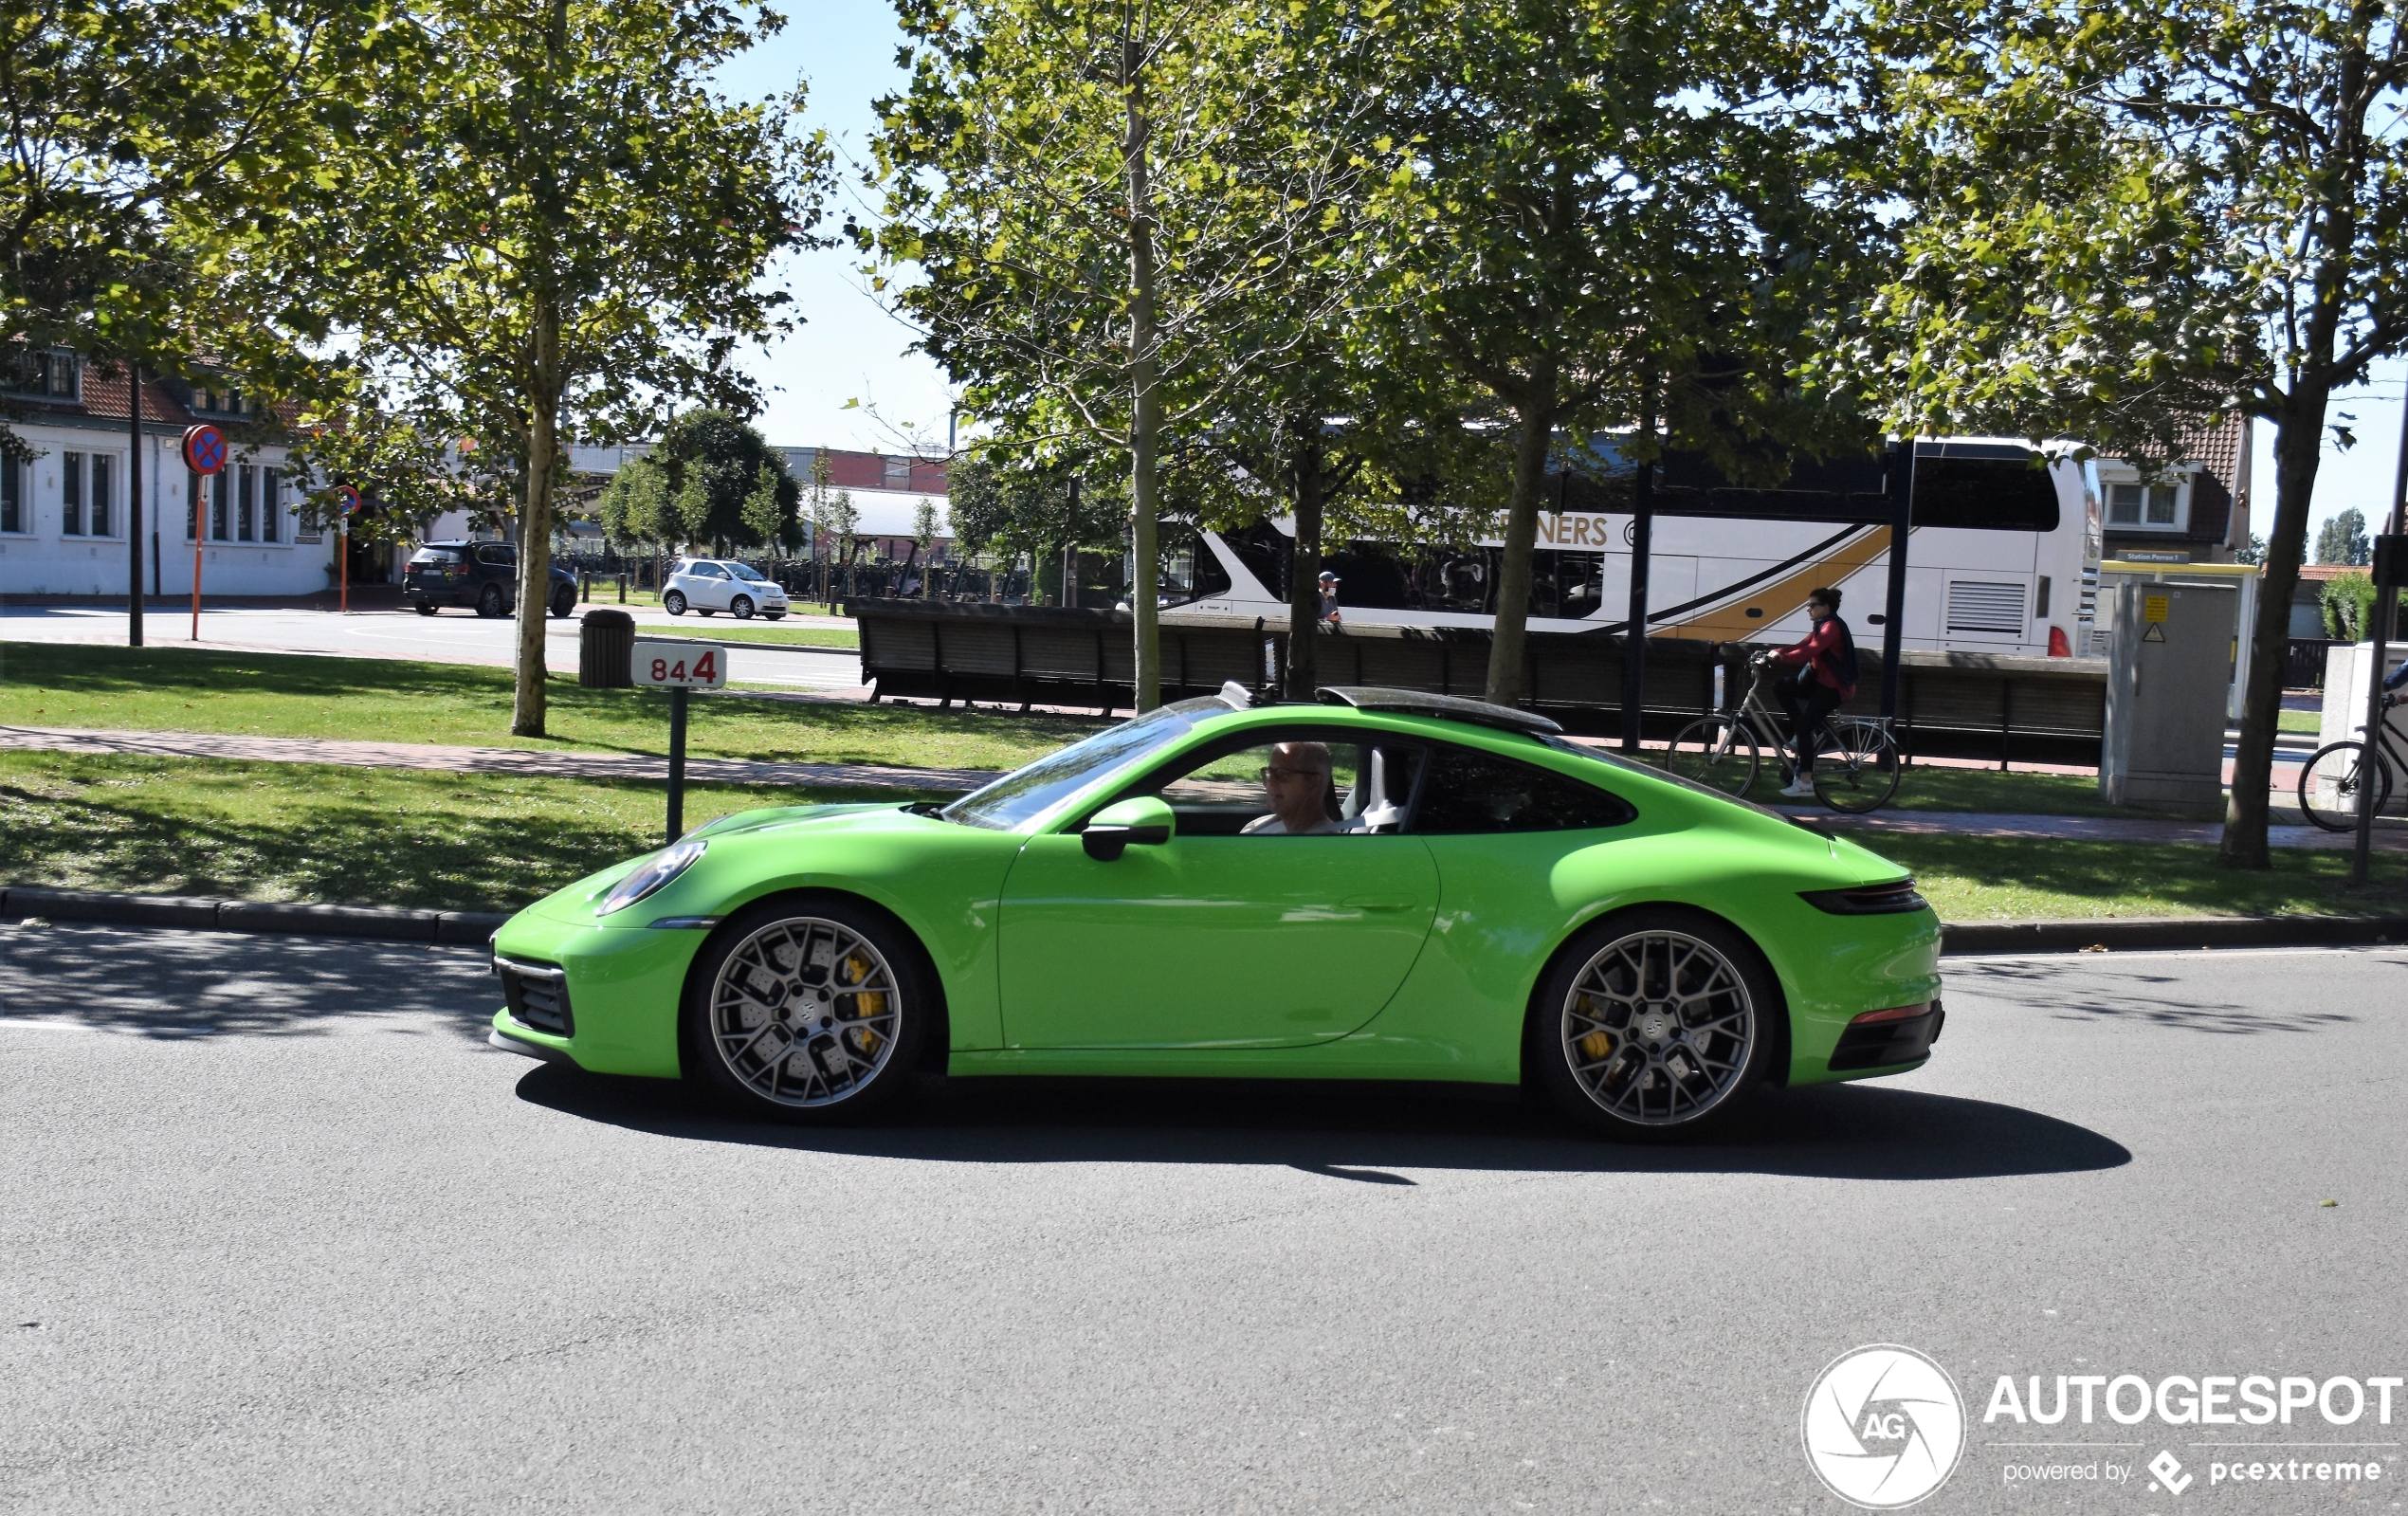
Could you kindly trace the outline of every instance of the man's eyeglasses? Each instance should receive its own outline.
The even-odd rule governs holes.
[[[1316,777],[1324,776],[1324,772],[1317,769],[1269,766],[1258,770],[1257,776],[1258,781],[1267,782],[1274,780],[1286,781],[1304,777]]]

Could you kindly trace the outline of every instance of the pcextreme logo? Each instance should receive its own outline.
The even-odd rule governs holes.
[[[1953,1380],[1934,1361],[1912,1349],[1893,1344],[1872,1344],[1852,1349],[1825,1367],[1809,1389],[1802,1418],[1802,1440],[1809,1464],[1833,1494],[1865,1509],[1888,1510],[1914,1505],[1943,1487],[1956,1467],[1967,1439],[1963,1406]]]

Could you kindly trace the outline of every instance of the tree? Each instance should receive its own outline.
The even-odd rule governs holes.
[[[937,511],[932,502],[924,497],[916,503],[914,519],[914,540],[921,569],[921,598],[933,598],[933,554],[937,530]]]
[[[756,548],[800,540],[800,486],[787,474],[783,457],[755,429],[723,411],[705,409],[684,413],[671,422],[641,465],[659,470],[662,489],[683,541],[710,543],[718,556],[725,556],[730,545]]]
[[[1286,22],[1226,0],[1163,9],[1118,0],[998,0],[973,9],[939,0],[900,0],[911,82],[904,95],[885,100],[875,148],[885,222],[854,234],[889,264],[917,264],[926,276],[900,290],[895,301],[926,331],[921,344],[962,386],[964,413],[1066,454],[1101,447],[1125,457],[1133,565],[1136,708],[1158,704],[1159,675],[1156,614],[1162,439],[1212,411],[1238,346],[1218,339],[1263,290],[1279,288],[1294,264],[1323,256],[1343,237],[1324,217],[1333,186],[1361,173],[1343,135],[1302,132],[1293,80],[1263,64]],[[1236,373],[1272,356],[1245,351]]]
[[[1582,0],[1569,7],[1530,0],[1364,7],[1377,39],[1380,142],[1400,144],[1375,210],[1400,357],[1434,357],[1486,393],[1513,442],[1487,698],[1506,704],[1520,700],[1537,518],[1559,435],[1579,441],[1609,425],[1632,429],[1631,453],[1646,462],[1664,445],[1698,447],[1734,464],[1752,456],[1742,446],[1767,436],[1825,451],[1862,433],[1799,399],[1787,376],[1810,353],[1811,317],[1846,300],[1870,224],[1869,191],[1853,158],[1844,93],[1815,7],[1738,1]]]
[[[955,465],[949,476],[948,516],[955,541],[970,552],[998,552],[1013,559],[1025,554],[1036,572],[1072,549],[1107,547],[1118,543],[1121,523],[1127,520],[1127,480],[1088,462],[1083,470],[1078,461],[1031,462],[992,442],[974,448]],[[1073,587],[1065,582],[1063,604],[1071,604]],[[1032,595],[1038,573],[1031,572]]]
[[[2247,544],[2235,550],[2235,561],[2246,565],[2262,566],[2266,559],[2266,541],[2262,535],[2253,534]]]
[[[545,718],[544,612],[555,490],[564,472],[563,432],[607,438],[647,429],[664,397],[690,396],[729,409],[749,409],[752,389],[726,362],[737,345],[785,329],[784,297],[759,279],[781,251],[812,245],[829,164],[825,144],[793,125],[802,94],[768,103],[732,104],[709,87],[714,70],[782,22],[765,11],[756,27],[708,0],[425,0],[409,15],[420,50],[410,63],[356,82],[361,115],[355,146],[324,171],[333,186],[312,210],[282,227],[291,267],[315,254],[313,294],[325,321],[357,332],[363,365],[389,400],[449,417],[454,432],[512,462],[520,483],[516,734],[542,735]]]
[[[2373,624],[2377,591],[2370,575],[2362,572],[2339,575],[2326,581],[2320,594],[2320,608],[2328,637],[2354,642],[2367,636],[2367,629]]]
[[[1852,338],[1831,344],[1835,363],[1859,369],[1869,401],[1899,430],[2010,429],[2037,439],[2074,438],[2107,455],[2174,459],[2185,429],[2234,408],[2271,423],[2277,483],[2220,860],[2230,867],[2268,868],[2267,813],[2288,634],[2330,396],[2408,344],[2408,280],[2402,280],[2402,228],[2408,228],[2408,143],[2397,130],[2398,99],[2408,82],[2408,40],[2393,9],[2355,0],[2106,0],[2071,12],[2002,0],[1893,0],[1881,9],[1904,200],[1900,267]]]
[[[381,40],[370,7],[336,0],[27,0],[0,13],[0,119],[5,119],[7,151],[0,155],[0,357],[20,344],[69,346],[87,355],[178,369],[195,358],[204,304],[214,358],[228,320],[247,323],[256,313],[211,298],[213,265],[282,212],[319,164],[330,133],[348,123],[349,106],[336,82],[365,64]],[[293,355],[271,346],[246,356],[288,363]],[[0,453],[20,451],[18,440],[0,425]]]
[[[2327,520],[2319,530],[2314,559],[2321,564],[2364,565],[2371,561],[2371,542],[2365,528],[2365,518],[2358,508],[2343,509]]]

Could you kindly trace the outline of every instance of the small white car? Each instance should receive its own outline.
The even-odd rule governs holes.
[[[748,565],[729,560],[682,559],[675,564],[664,587],[663,607],[672,615],[683,615],[690,609],[706,617],[725,609],[739,619],[749,619],[757,613],[771,621],[781,619],[789,611],[787,592]]]

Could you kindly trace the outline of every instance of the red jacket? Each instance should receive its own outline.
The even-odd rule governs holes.
[[[1816,682],[1839,691],[1843,699],[1852,698],[1856,687],[1853,683],[1843,683],[1838,670],[1838,658],[1847,631],[1838,615],[1834,614],[1815,624],[1808,636],[1794,647],[1777,651],[1775,656],[1783,663],[1795,665],[1811,664]]]

